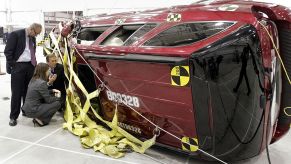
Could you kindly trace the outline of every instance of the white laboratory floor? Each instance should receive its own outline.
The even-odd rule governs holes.
[[[83,149],[78,138],[62,128],[63,119],[59,113],[54,116],[49,126],[43,127],[34,127],[31,119],[24,117],[20,115],[17,126],[11,128],[8,124],[9,120],[10,102],[10,75],[0,75],[0,163],[7,164],[20,164],[24,163],[35,164],[65,163],[76,164],[94,164],[98,163],[107,164],[117,163],[134,164],[199,164],[211,163],[193,159],[186,155],[164,149],[157,147],[153,147],[147,150],[145,154],[131,153],[120,159],[114,159],[97,152],[95,152],[91,149]],[[291,164],[291,131],[289,134],[279,141],[269,147],[270,151],[270,156],[273,164]],[[244,161],[236,162],[240,164],[267,164],[267,157],[264,151],[260,156]],[[2,71],[5,71],[5,57],[0,53],[0,59]],[[44,61],[44,59],[39,56],[39,61]],[[214,164],[219,162],[210,162]]]

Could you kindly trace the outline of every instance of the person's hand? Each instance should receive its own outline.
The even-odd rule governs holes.
[[[57,77],[57,74],[53,74],[49,76],[49,81],[48,82],[51,86],[56,79]]]
[[[52,89],[52,92],[56,93],[61,92],[57,89]]]
[[[60,91],[56,89],[52,89],[52,91],[56,97],[61,97],[61,91]]]

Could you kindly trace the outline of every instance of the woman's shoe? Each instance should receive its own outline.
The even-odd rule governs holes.
[[[39,123],[36,119],[33,119],[32,121],[34,124],[34,128],[36,124],[40,127],[42,127],[46,125],[47,124],[43,124]]]

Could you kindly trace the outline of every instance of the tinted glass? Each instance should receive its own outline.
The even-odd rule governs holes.
[[[192,72],[193,76],[192,81],[194,100],[197,122],[197,128],[200,134],[199,138],[205,141],[206,145],[201,145],[201,148],[209,150],[213,149],[217,155],[223,154],[229,158],[233,157],[236,152],[235,149],[240,152],[235,158],[245,158],[259,152],[261,142],[264,123],[262,119],[264,115],[264,110],[261,104],[264,104],[265,87],[264,82],[264,68],[262,62],[262,56],[260,50],[259,38],[255,35],[246,36],[240,39],[234,33],[233,40],[229,41],[230,45],[223,41],[211,50],[200,55],[193,55],[192,64]]]
[[[77,40],[80,45],[81,44],[92,43],[106,30],[110,27],[109,26],[107,27],[93,27],[83,28],[79,34],[78,33]]]
[[[121,26],[118,28],[108,36],[102,41],[101,45],[112,46],[123,46],[126,40],[141,27],[144,25],[124,25],[126,26]]]
[[[151,39],[144,44],[146,46],[180,46],[194,43],[195,42],[199,41],[215,34],[229,27],[235,23],[231,22],[203,22],[201,23],[187,23],[174,26],[162,32]]]
[[[141,37],[151,30],[157,26],[156,24],[147,24],[143,26],[139,29],[131,36],[130,35],[130,39],[129,37],[124,44],[126,47],[126,45],[130,45],[134,43],[136,41]]]

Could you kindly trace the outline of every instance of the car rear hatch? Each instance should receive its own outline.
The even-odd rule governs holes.
[[[195,106],[193,96],[193,92],[197,97],[197,92],[193,90],[195,84],[193,80],[195,70],[192,57],[192,53],[185,54],[185,49],[195,49],[195,44],[210,38],[232,26],[235,22],[196,22],[192,23],[183,23],[168,25],[155,30],[155,26],[142,33],[144,25],[128,34],[128,29],[133,30],[134,26],[128,27],[120,26],[113,29],[108,29],[112,32],[106,36],[101,36],[102,40],[96,40],[95,43],[100,45],[85,47],[79,46],[80,52],[86,59],[90,66],[110,89],[101,91],[100,100],[101,109],[100,114],[107,120],[111,120],[114,114],[115,104],[118,104],[118,112],[119,126],[137,136],[144,138],[151,138],[155,132],[156,127],[140,116],[130,108],[133,108],[155,124],[169,132],[180,138],[185,137],[198,139],[197,128],[196,123],[198,118],[195,112]],[[158,143],[172,147],[182,149],[182,145],[180,141],[161,131],[157,141]],[[82,74],[90,74],[86,65],[79,63],[78,72]],[[88,79],[88,76],[83,78],[83,82],[88,85],[91,81],[96,81],[96,86],[100,85],[100,81],[95,78]],[[117,37],[122,33],[130,36],[127,38]],[[207,130],[211,125],[205,124]],[[209,121],[209,117],[201,122]],[[183,56],[177,52],[184,52]],[[143,34],[138,35],[139,31]],[[204,106],[207,111],[207,106]]]

